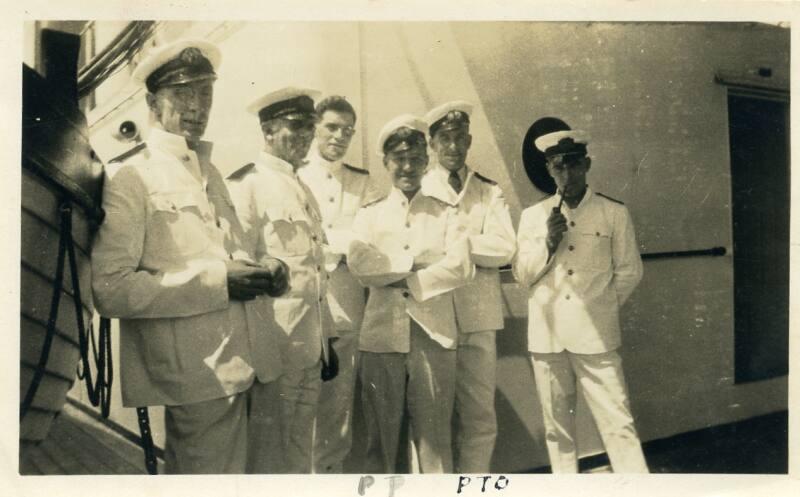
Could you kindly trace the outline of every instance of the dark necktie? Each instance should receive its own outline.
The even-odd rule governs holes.
[[[462,189],[462,182],[460,177],[457,171],[451,171],[449,175],[448,182],[453,189],[456,193],[460,193]]]

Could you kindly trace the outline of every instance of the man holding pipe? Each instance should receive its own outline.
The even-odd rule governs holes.
[[[546,134],[535,140],[535,146],[545,154],[548,171],[557,185],[558,193],[523,211],[518,232],[518,252],[514,265],[514,274],[518,281],[529,290],[529,319],[528,338],[537,389],[542,406],[548,452],[553,473],[575,473],[578,469],[575,430],[576,387],[579,382],[595,421],[615,472],[644,473],[648,471],[631,413],[620,357],[617,350],[621,344],[619,310],[642,278],[642,265],[630,216],[626,207],[620,202],[590,189],[585,181],[592,162],[587,155],[588,140],[584,132],[571,130]]]

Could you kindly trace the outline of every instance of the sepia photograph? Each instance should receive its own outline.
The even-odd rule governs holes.
[[[339,495],[494,494],[569,495],[546,486],[568,482],[634,485],[642,496],[677,476],[699,495],[724,495],[748,474],[788,481],[797,435],[790,430],[791,15],[782,20],[677,20],[389,19],[149,18],[104,17],[24,18],[19,22],[22,61],[17,65],[20,175],[17,188],[18,276],[19,341],[8,363],[19,373],[18,441],[4,450],[17,465],[6,469],[27,488],[44,475],[139,475],[148,486],[174,475],[267,475],[293,493]]]

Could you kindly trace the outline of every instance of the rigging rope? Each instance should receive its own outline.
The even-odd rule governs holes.
[[[141,49],[151,37],[156,25],[156,21],[135,21],[130,23],[99,53],[88,62],[78,73],[78,99],[86,97],[109,77],[124,67]]]
[[[46,370],[52,343],[55,334],[63,282],[64,262],[64,258],[66,250],[66,243],[67,237],[65,233],[67,226],[65,219],[67,216],[63,207],[60,209],[61,217],[58,253],[56,273],[53,285],[53,293],[51,299],[50,311],[47,324],[45,338],[42,346],[38,363],[33,376],[20,407],[20,420],[23,420],[27,414],[32,404]]]
[[[103,417],[108,417],[110,411],[111,391],[113,380],[113,371],[110,330],[110,320],[101,316],[99,330],[99,353],[96,341],[92,323],[86,328],[83,315],[81,311],[82,303],[78,270],[73,242],[71,236],[67,245],[73,289],[73,298],[78,323],[79,339],[79,346],[81,359],[78,365],[77,377],[86,383],[88,397],[93,406],[100,406]],[[96,380],[92,380],[89,358],[89,347],[90,343],[97,374]],[[66,219],[69,226],[67,232],[71,234],[71,216]]]
[[[111,391],[113,380],[113,367],[111,353],[110,320],[101,317],[99,331],[99,352],[95,340],[94,333],[91,324],[88,330],[85,326],[78,269],[72,232],[72,205],[68,199],[59,206],[60,221],[58,258],[50,310],[45,337],[36,370],[20,408],[20,420],[24,418],[29,411],[46,370],[58,317],[64,276],[65,256],[67,256],[70,267],[73,299],[76,311],[79,341],[80,360],[77,373],[78,378],[86,382],[89,399],[93,406],[100,406],[103,417],[108,417],[110,411]],[[97,376],[96,380],[92,380],[89,358],[89,350],[90,342]]]

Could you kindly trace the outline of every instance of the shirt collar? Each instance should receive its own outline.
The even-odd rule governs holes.
[[[388,198],[392,203],[404,205],[402,204],[408,203],[409,204],[418,198],[424,195],[421,188],[417,192],[410,202],[406,196],[403,191],[392,185]]]
[[[586,191],[583,197],[578,205],[573,209],[568,206],[566,202],[562,205],[573,211],[577,211],[587,204],[594,195],[593,190],[587,185]],[[554,196],[555,201],[557,205],[560,201],[560,196],[557,192]]]
[[[443,166],[437,162],[433,166],[435,172],[440,175],[446,184],[451,172]],[[467,177],[470,171],[469,167],[465,164],[463,167],[458,170],[458,175],[462,182],[462,185],[465,186]]]
[[[175,157],[180,157],[190,152],[197,154],[198,158],[206,159],[210,158],[211,153],[213,146],[212,142],[200,140],[195,150],[189,149],[185,137],[168,132],[159,128],[151,128],[147,140],[148,146],[157,149],[162,150]]]
[[[307,158],[308,164],[324,169],[326,172],[337,173],[340,171],[343,166],[343,158],[336,161],[329,161],[319,154],[318,145],[316,141],[314,141],[309,151]]]
[[[258,158],[258,162],[267,167],[288,175],[295,176],[294,167],[288,162],[264,151],[261,151]]]

